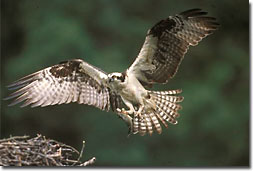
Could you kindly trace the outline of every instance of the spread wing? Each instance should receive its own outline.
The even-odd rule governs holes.
[[[66,61],[48,68],[44,69],[22,78],[18,80],[12,84],[8,86],[10,90],[17,90],[4,100],[13,99],[15,100],[10,104],[11,106],[21,102],[25,102],[20,106],[23,107],[29,105],[33,107],[40,106],[42,107],[50,105],[61,104],[66,104],[72,102],[76,102],[80,104],[85,104],[92,105],[101,109],[109,111],[110,107],[114,110],[120,105],[121,101],[121,97],[109,89],[106,82],[107,78],[107,74],[99,69],[87,63],[80,59],[76,59],[72,60]]]
[[[207,12],[204,12],[199,9],[193,9],[181,13],[174,16],[170,16],[166,19],[159,22],[151,28],[148,32],[143,46],[138,56],[134,62],[127,71],[130,74],[134,74],[141,82],[145,84],[162,83],[166,83],[169,79],[174,77],[182,60],[190,45],[193,46],[197,45],[203,38],[212,33],[218,28],[219,24],[217,23],[215,18],[206,16]]]

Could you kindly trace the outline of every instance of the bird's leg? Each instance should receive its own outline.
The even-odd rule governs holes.
[[[142,121],[143,119],[143,118],[141,114],[145,106],[144,105],[140,105],[140,106],[137,112],[136,111],[136,116],[138,116]]]
[[[144,109],[144,105],[140,105],[140,106],[137,112],[138,115],[141,114],[142,110]]]
[[[133,104],[127,101],[126,102],[124,101],[126,105],[126,106],[130,109],[126,111],[124,108],[120,109],[118,108],[116,109],[118,113],[129,115],[135,113],[135,110],[133,105],[131,105]]]

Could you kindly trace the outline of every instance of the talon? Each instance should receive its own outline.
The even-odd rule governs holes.
[[[134,114],[136,114],[136,116],[140,118],[141,122],[144,121],[144,120],[143,116],[142,116],[140,111],[138,111]]]
[[[119,113],[123,112],[122,111],[122,110],[118,108],[115,110]]]
[[[128,114],[126,110],[123,108],[121,109],[117,108],[116,111],[121,114]]]

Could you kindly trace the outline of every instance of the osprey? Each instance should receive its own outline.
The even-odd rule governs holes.
[[[10,106],[23,102],[22,107],[29,105],[33,107],[39,106],[44,107],[50,105],[61,104],[73,102],[84,104],[92,105],[102,110],[109,111],[110,107],[115,112],[129,125],[129,129],[131,133],[138,133],[141,135],[152,134],[155,129],[159,134],[162,132],[161,122],[166,128],[168,123],[177,124],[178,111],[182,107],[178,103],[183,101],[183,96],[177,96],[182,90],[152,91],[146,89],[156,83],[167,83],[168,80],[174,77],[182,60],[190,45],[195,46],[205,37],[215,31],[219,26],[215,18],[206,16],[207,12],[204,12],[200,9],[192,9],[160,21],[148,30],[144,44],[139,54],[131,66],[125,72],[121,73],[116,72],[108,74],[98,68],[87,63],[81,59],[76,59],[65,61],[53,66],[44,69],[22,78],[9,85],[8,89],[17,90],[5,99],[14,99]],[[127,110],[122,107],[127,107]]]

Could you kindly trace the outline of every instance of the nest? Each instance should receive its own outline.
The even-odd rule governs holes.
[[[29,136],[18,136],[12,137],[5,139],[0,140],[0,165],[3,166],[86,166],[94,163],[96,159],[95,156],[89,160],[82,162],[80,160],[82,156],[85,144],[85,141],[80,152],[74,148],[68,145],[55,141],[56,140],[46,139],[44,136],[38,135],[36,137],[29,139]],[[73,159],[73,156],[77,156],[77,159]]]

